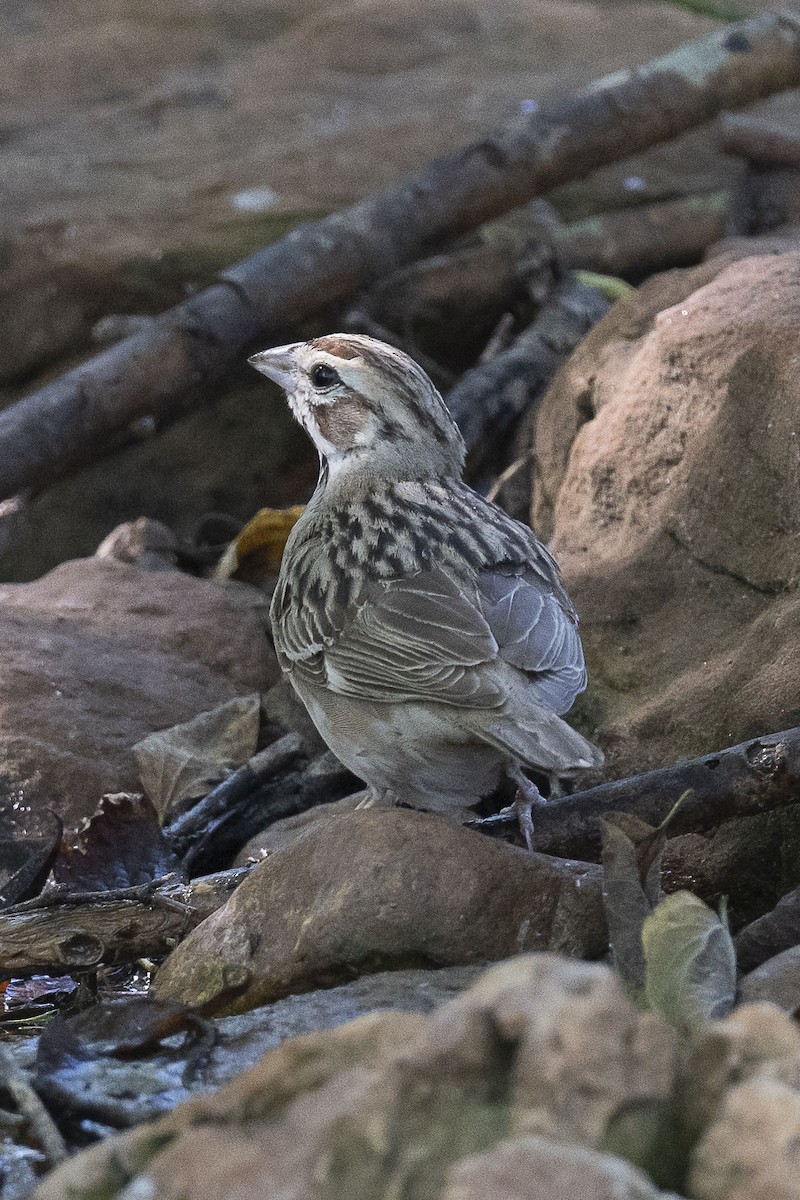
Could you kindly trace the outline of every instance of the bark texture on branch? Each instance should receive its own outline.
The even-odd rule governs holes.
[[[2,910],[0,914],[0,977],[26,975],[36,971],[58,972],[90,969],[100,964],[129,963],[141,957],[159,957],[167,952],[193,928],[223,904],[252,868],[245,866],[202,877],[187,883],[166,880],[151,887],[127,889],[123,892],[98,893],[89,896],[78,893],[61,897],[45,896]]]
[[[564,262],[569,266],[617,276],[627,276],[634,272],[640,277],[647,272],[698,262],[708,246],[725,236],[730,197],[727,192],[715,192],[632,207],[554,229],[552,236]]]
[[[800,168],[800,131],[769,119],[743,114],[724,114],[719,123],[721,148],[728,153],[742,157],[751,162],[764,166],[784,166]]]
[[[706,830],[734,817],[753,814],[797,802],[800,797],[800,728],[793,728],[669,767],[597,786],[542,807],[535,816],[534,849],[548,854],[583,859],[597,858],[600,850],[600,827],[597,819],[612,811],[631,812],[652,826],[660,825],[684,791],[691,790],[670,824],[669,835]]]
[[[723,111],[800,83],[800,21],[789,15],[763,14],[726,28],[638,68],[603,79],[580,94],[513,121],[466,147],[441,157],[400,182],[342,212],[304,226],[222,274],[218,283],[165,313],[146,330],[115,345],[0,413],[0,500],[29,487],[40,488],[106,449],[111,436],[142,415],[154,413],[163,420],[182,410],[199,386],[218,379],[256,343],[268,343],[308,315],[344,301],[396,268],[557,185],[677,135]]]

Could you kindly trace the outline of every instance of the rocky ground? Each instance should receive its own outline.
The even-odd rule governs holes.
[[[549,541],[580,613],[591,681],[569,718],[605,750],[606,768],[585,781],[586,817],[528,855],[505,825],[464,828],[424,811],[361,809],[360,784],[328,752],[280,677],[269,635],[268,600],[291,515],[266,511],[213,572],[225,543],[258,508],[304,501],[317,468],[277,392],[234,378],[164,431],[140,421],[99,461],[31,498],[0,564],[0,1200],[107,1197],[469,1200],[568,1197],[713,1200],[800,1200],[800,933],[800,423],[800,165],[775,169],[721,152],[719,129],[710,126],[553,192],[551,209],[523,210],[524,255],[512,223],[385,282],[357,303],[398,333],[410,305],[424,310],[432,367],[474,428],[471,478],[485,490],[515,460],[499,498]],[[0,188],[3,198],[0,400],[5,403],[209,281],[216,271],[313,214],[327,212],[544,100],[708,32],[720,17],[666,4],[549,2],[273,5],[240,1],[0,5],[8,66],[0,91]],[[546,389],[524,392],[519,425],[486,457],[492,422],[468,409],[452,328],[487,337],[507,307],[534,322],[563,294],[579,331],[527,344],[565,364]],[[653,241],[616,238],[633,203],[713,194],[701,243],[666,260],[691,264],[652,275]],[[598,264],[585,248],[594,239],[627,280],[585,277],[564,293],[567,267]],[[797,91],[753,107],[800,131]],[[659,825],[685,790],[683,810]]]
[[[213,1096],[186,1103],[158,1121],[108,1140],[58,1169],[35,1193],[38,1198],[151,1195],[162,1197],[352,1197],[357,1200],[396,1195],[463,1200],[535,1200],[556,1197],[645,1200],[675,1195],[669,1188],[680,1180],[697,1199],[796,1197],[800,1037],[794,1020],[771,1005],[748,1004],[726,1019],[709,1023],[684,1046],[664,1018],[638,1011],[608,968],[541,955],[519,957],[484,973],[461,995],[425,1016],[418,997],[414,1014],[375,1012],[337,1028],[286,1041]]]

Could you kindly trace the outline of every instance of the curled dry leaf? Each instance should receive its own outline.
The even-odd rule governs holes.
[[[660,899],[660,872],[661,856],[666,835],[640,822],[641,830],[632,830],[630,818],[623,823],[612,819],[605,819],[600,822],[602,829],[603,901],[609,931],[609,939],[614,964],[633,999],[641,1000],[644,993],[646,968],[642,937],[644,922]],[[628,814],[610,814],[611,818],[624,818]]]
[[[244,697],[238,697],[200,715],[188,722],[150,735],[133,748],[139,768],[142,785],[162,821],[184,806],[184,802],[204,796],[218,783],[249,759],[256,751],[260,720],[260,696],[254,693]]]
[[[72,994],[78,989],[78,983],[69,975],[56,976],[35,974],[24,979],[12,979],[0,987],[2,994],[0,1001],[0,1010],[17,1018],[35,1014],[38,1006],[51,1005]]]
[[[669,826],[690,792],[683,792],[661,823],[655,828],[628,812],[612,812],[600,820],[602,842],[603,900],[614,963],[632,997],[638,1002],[644,1001],[646,970],[642,933],[645,920],[663,899],[661,884],[661,864]]]
[[[94,893],[146,885],[169,874],[182,875],[182,869],[161,830],[156,814],[150,801],[140,794],[116,793],[103,796],[97,809],[81,830],[77,845],[61,852],[52,867],[55,881],[72,892]]]
[[[736,992],[736,957],[724,910],[719,915],[689,891],[679,891],[664,899],[644,921],[642,937],[646,967],[645,994],[650,1007],[663,1014],[679,1031],[687,1033],[709,1020],[722,1018],[732,1010]]]

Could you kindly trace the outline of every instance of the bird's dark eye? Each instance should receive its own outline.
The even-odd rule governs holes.
[[[335,369],[326,364],[318,364],[312,370],[310,374],[311,381],[315,388],[322,389],[326,389],[342,381]]]

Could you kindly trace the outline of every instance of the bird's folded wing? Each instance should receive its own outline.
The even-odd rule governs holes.
[[[520,567],[519,573],[487,570],[478,577],[478,588],[482,613],[499,647],[500,657],[506,662],[522,670],[531,678],[532,698],[557,713],[566,712],[586,685],[586,674],[583,653],[573,610],[564,607],[560,595],[546,586],[537,575]]]
[[[403,580],[371,583],[364,588],[344,628],[338,631],[320,630],[320,636],[314,639],[321,651],[311,659],[292,656],[292,669],[340,694],[379,701],[432,700],[464,707],[494,707],[502,703],[505,694],[493,672],[484,669],[498,658],[498,644],[480,610],[475,594],[471,596],[441,570],[430,570]]]
[[[508,694],[498,671],[491,669],[498,659],[526,673],[531,700],[559,714],[568,710],[586,683],[584,660],[574,616],[538,576],[521,568],[519,575],[486,570],[478,577],[476,590],[460,585],[438,568],[401,580],[366,584],[342,629],[334,629],[323,611],[308,603],[289,617],[289,624],[300,622],[294,639],[285,627],[285,641],[294,642],[296,651],[288,650],[292,669],[334,692],[374,701],[431,700],[463,707],[492,708],[501,705]]]

